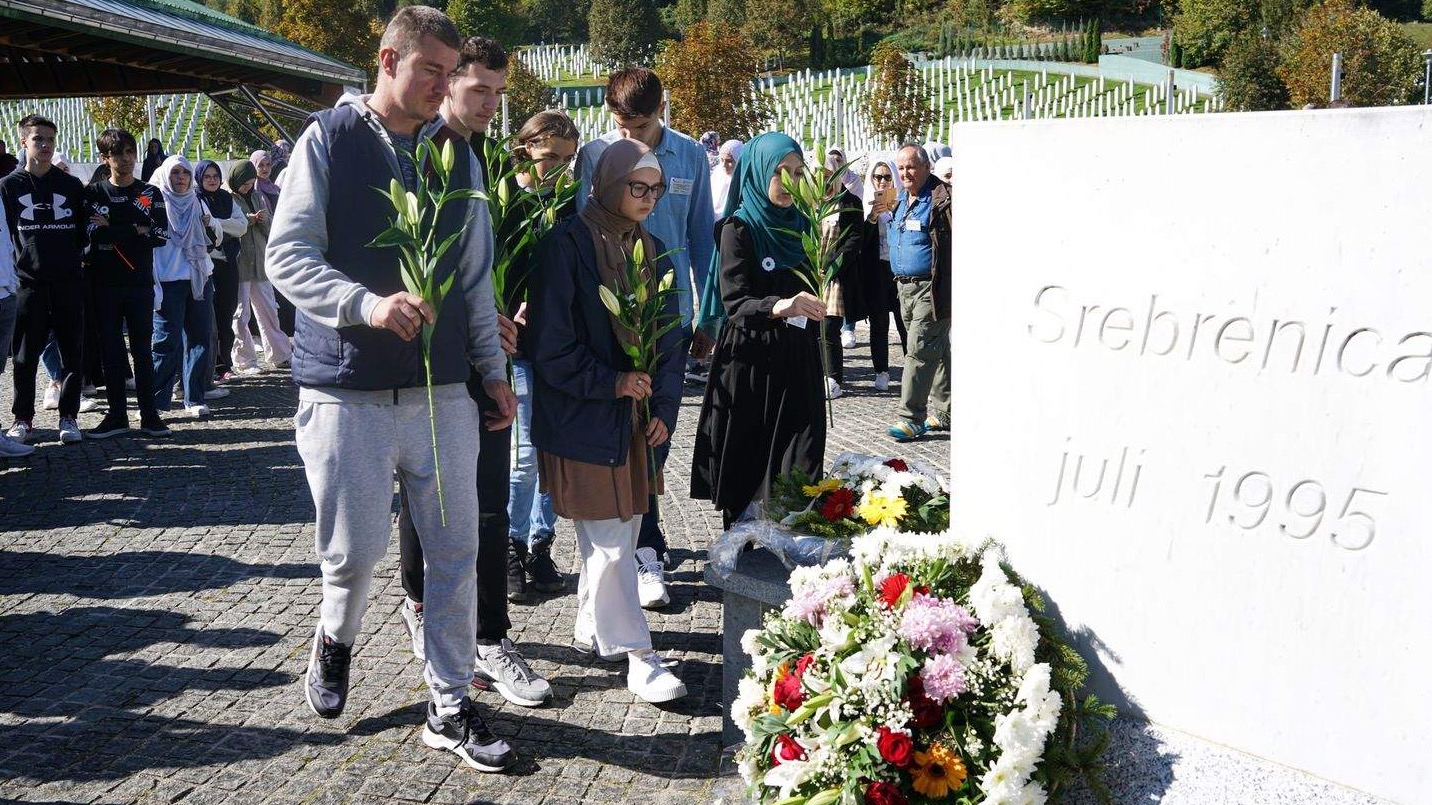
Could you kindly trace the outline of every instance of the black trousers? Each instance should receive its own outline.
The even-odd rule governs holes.
[[[16,420],[32,421],[34,416],[36,372],[40,365],[40,358],[53,329],[61,359],[61,388],[59,414],[61,418],[77,418],[83,381],[82,376],[85,287],[82,279],[57,281],[22,281],[17,294],[17,318],[12,346],[15,394],[11,410]]]
[[[152,419],[158,415],[154,407],[152,342],[153,312],[153,286],[132,287],[98,287],[95,293],[95,312],[110,416],[127,417],[127,393],[125,382],[129,372],[129,359],[133,360],[137,402],[142,417]],[[127,326],[129,336],[127,352],[124,334]]]
[[[877,298],[869,300],[870,312],[869,316],[871,353],[873,367],[876,372],[889,372],[889,329],[892,316],[900,339],[902,352],[907,349],[907,331],[902,318],[899,313],[897,292],[888,261],[880,260],[882,282],[881,291]]]
[[[829,374],[837,383],[843,383],[843,347],[841,343],[841,333],[844,321],[844,317],[827,315],[822,321],[822,338]],[[872,349],[874,340],[872,335]]]
[[[238,294],[239,284],[236,267],[230,266],[228,260],[216,260],[214,264],[213,279],[215,287],[214,296],[214,321],[217,332],[217,350],[214,361],[214,375],[220,375],[230,372],[232,368],[232,350],[235,337],[233,329],[233,318],[238,306]]]
[[[83,365],[82,370],[85,385],[101,386],[104,376],[103,372],[102,351],[98,338],[97,296],[99,292],[91,282],[86,281],[85,286],[84,330],[81,353]]]
[[[492,432],[485,428],[488,414],[497,412],[497,405],[487,394],[480,383],[474,378],[468,381],[469,391],[479,405],[484,426],[480,431],[477,482],[479,509],[478,525],[477,594],[477,639],[495,641],[505,638],[511,627],[507,609],[506,566],[509,520],[508,511],[511,427]],[[401,582],[408,597],[417,603],[424,600],[424,561],[422,547],[410,514],[406,491],[399,476],[400,507],[398,518]]]

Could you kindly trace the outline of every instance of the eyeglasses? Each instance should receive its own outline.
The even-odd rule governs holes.
[[[667,190],[666,183],[649,184],[641,182],[633,181],[628,183],[629,192],[633,198],[640,199],[645,198],[649,193],[654,201],[662,197]]]
[[[871,178],[875,182],[890,182],[892,179],[891,175],[887,174],[873,174]]]

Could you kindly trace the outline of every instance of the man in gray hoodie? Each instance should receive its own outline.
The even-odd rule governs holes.
[[[424,139],[454,144],[453,188],[482,189],[476,160],[460,136],[446,127],[438,114],[462,41],[452,21],[431,6],[408,6],[393,16],[380,43],[378,83],[372,96],[348,96],[313,118],[295,144],[266,252],[267,275],[298,310],[291,371],[300,390],[296,440],[317,510],[316,545],[323,577],[323,598],[305,682],[306,701],[319,717],[338,717],[346,704],[352,645],[361,627],[374,567],[386,552],[391,528],[394,471],[401,473],[425,554],[425,678],[432,694],[423,740],[431,747],[453,751],[473,768],[496,773],[512,765],[516,753],[490,732],[467,694],[473,675],[478,506],[475,477],[480,415],[464,383],[474,367],[500,411],[486,426],[505,429],[515,413],[515,398],[506,383],[490,274],[493,235],[486,207],[478,200],[451,201],[438,219],[436,243],[458,230],[463,234],[436,267],[438,283],[455,274],[452,290],[438,310],[403,289],[397,249],[367,246],[392,221],[393,207],[378,191],[395,179],[410,191],[432,176],[413,160],[414,147]],[[436,476],[421,333],[425,323],[433,327],[430,350],[433,411],[442,476],[441,498]]]

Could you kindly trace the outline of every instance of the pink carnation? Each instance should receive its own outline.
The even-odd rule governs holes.
[[[966,688],[964,668],[955,657],[947,654],[939,654],[928,659],[919,673],[927,697],[933,700],[942,702],[957,698]]]
[[[967,644],[967,637],[978,625],[978,621],[965,609],[952,601],[921,594],[913,598],[903,613],[898,630],[899,636],[912,645],[930,653],[955,654],[963,650]]]
[[[801,588],[793,597],[787,607],[788,615],[818,628],[827,613],[826,605],[832,599],[854,594],[854,583],[849,577],[841,576],[826,580],[819,589]]]

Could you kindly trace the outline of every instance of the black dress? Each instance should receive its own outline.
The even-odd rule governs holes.
[[[722,223],[717,238],[720,255],[720,291],[728,318],[718,337],[701,411],[692,469],[692,498],[710,500],[722,510],[726,526],[742,514],[751,501],[768,495],[770,482],[797,467],[815,478],[822,473],[826,434],[823,376],[819,353],[819,322],[810,322],[802,329],[770,316],[776,303],[807,289],[795,273],[788,270],[764,271],[755,256],[754,245],[745,223],[733,218]]]

